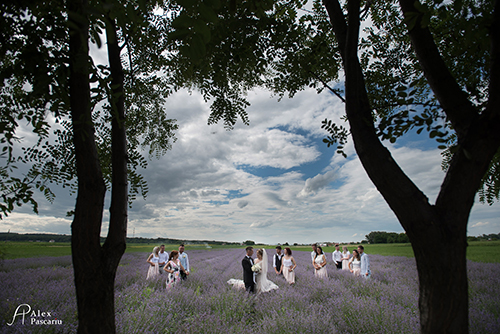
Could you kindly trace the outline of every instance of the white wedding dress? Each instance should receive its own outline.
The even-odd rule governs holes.
[[[263,292],[267,292],[280,288],[276,284],[271,281],[267,279],[268,264],[268,260],[266,251],[267,250],[263,249],[263,254],[262,261],[253,265],[252,270],[256,269],[257,270],[255,278],[256,285],[255,286],[255,291],[259,294]],[[245,289],[244,281],[243,280],[231,278],[226,282],[236,288]]]
[[[263,258],[262,262],[257,263],[261,265],[261,270],[256,277],[256,291],[258,294],[264,292],[268,292],[279,288],[275,283],[267,279],[268,264],[268,260],[266,251],[267,250],[263,249]]]

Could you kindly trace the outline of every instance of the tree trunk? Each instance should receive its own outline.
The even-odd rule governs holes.
[[[451,107],[446,111],[457,130],[460,146],[450,165],[435,205],[431,205],[426,197],[404,173],[393,159],[390,153],[382,144],[376,134],[372,113],[360,64],[357,56],[358,46],[360,1],[349,1],[347,23],[339,2],[334,0],[323,0],[324,4],[329,16],[337,39],[345,70],[346,111],[356,151],[363,166],[370,178],[396,215],[411,241],[414,250],[418,271],[420,287],[419,307],[422,333],[468,333],[468,293],[466,263],[466,232],[468,219],[479,184],[500,144],[500,123],[497,104],[481,115],[461,103],[459,111]],[[448,91],[441,90],[437,96],[453,104],[456,87]],[[431,80],[436,89],[441,89],[444,85],[439,80],[447,76],[443,75]],[[432,76],[439,70],[441,75],[446,70],[434,69],[425,73]],[[426,62],[435,66],[435,60]],[[426,49],[422,56],[429,54]],[[429,40],[425,40],[423,44],[429,44]],[[413,4],[414,0],[406,1]]]
[[[419,307],[422,333],[468,333],[468,286],[466,264],[466,233],[465,228],[458,236],[453,233],[444,233],[436,228],[429,228],[426,233],[417,238],[413,238],[412,244],[415,254],[419,276]],[[455,221],[456,226],[467,227],[467,218],[460,217],[462,222]],[[435,225],[447,226],[450,222],[440,222],[436,221]]]
[[[77,301],[78,319],[78,333],[115,333],[114,286],[116,270],[125,249],[127,200],[126,141],[123,120],[123,97],[111,105],[121,106],[121,112],[114,112],[117,108],[113,108],[113,148],[113,194],[110,224],[107,239],[101,248],[100,236],[106,189],[102,174],[94,136],[94,129],[91,116],[89,75],[88,30],[89,30],[87,0],[70,0],[67,6],[70,23],[70,99],[78,182],[78,193],[72,229],[72,253]],[[120,81],[120,74],[115,77]]]
[[[110,333],[115,332],[113,300],[113,279],[105,265],[105,254],[101,248],[100,241],[100,234],[105,192],[105,188],[94,137],[94,129],[91,116],[89,73],[89,64],[88,35],[89,23],[86,15],[88,4],[86,0],[70,0],[68,4],[68,16],[71,23],[70,28],[70,99],[78,183],[78,192],[72,229],[72,254],[77,301],[78,319],[78,333]]]
[[[113,270],[113,279],[120,260],[126,248],[128,197],[127,166],[127,144],[126,135],[125,110],[124,77],[120,54],[121,50],[118,43],[115,20],[108,16],[106,26],[107,42],[111,76],[111,93],[109,97],[109,102],[111,106],[112,130],[112,188],[110,214],[110,221],[108,233],[106,240],[103,246],[106,252],[108,259],[109,270]]]

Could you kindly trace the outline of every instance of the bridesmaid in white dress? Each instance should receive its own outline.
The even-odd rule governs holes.
[[[353,255],[350,261],[349,262],[349,269],[351,273],[353,273],[354,276],[360,276],[361,266],[361,259],[359,253],[355,248],[353,251]]]
[[[159,269],[159,247],[154,247],[153,249],[153,253],[148,257],[147,261],[150,265],[149,270],[148,268],[147,279],[148,279],[156,277],[160,274]]]
[[[350,253],[347,248],[347,246],[343,246],[343,251],[342,255],[343,257],[342,266],[342,270],[349,270],[349,262],[351,254]]]
[[[327,264],[325,255],[323,253],[322,249],[319,245],[316,250],[316,255],[314,259],[314,263],[313,264],[316,270],[315,271],[315,276],[319,278],[327,278],[328,276],[326,265]]]
[[[292,255],[292,250],[288,247],[286,247],[284,251],[284,255],[282,263],[281,271],[286,281],[291,285],[295,283],[295,274],[294,269],[295,269],[297,265]]]

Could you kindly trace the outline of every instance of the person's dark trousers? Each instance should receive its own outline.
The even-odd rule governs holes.
[[[342,269],[342,262],[337,262],[336,265],[337,269]]]
[[[247,286],[246,284],[245,288],[248,293],[254,293],[254,286],[256,285],[252,284]]]
[[[187,279],[187,275],[186,275],[185,271],[181,270],[180,273],[180,274],[182,280],[186,280]]]

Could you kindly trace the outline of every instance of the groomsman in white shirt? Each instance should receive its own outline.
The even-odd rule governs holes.
[[[360,267],[361,271],[360,272],[361,276],[365,278],[369,278],[371,277],[370,264],[368,255],[364,252],[364,247],[361,245],[358,246],[358,251],[360,255],[361,259]]]
[[[188,256],[184,251],[184,244],[181,244],[179,247],[179,259],[181,264],[184,269],[184,271],[181,270],[180,274],[182,279],[185,280],[189,274],[190,269],[189,268],[189,261]]]
[[[312,247],[311,258],[311,260],[314,264],[315,255],[316,257],[317,244],[315,243],[311,245]]]
[[[274,254],[273,259],[273,266],[277,275],[281,275],[282,273],[281,268],[283,255],[281,252],[282,249],[281,246],[277,246],[276,249],[276,254]]]
[[[332,253],[332,257],[333,261],[338,269],[342,269],[342,260],[343,256],[341,252],[339,250],[339,245],[337,244],[336,243],[335,248],[336,250]]]
[[[163,274],[164,270],[163,270],[169,259],[169,257],[168,252],[165,252],[165,245],[162,244],[160,247],[159,256],[159,265],[160,273]]]

